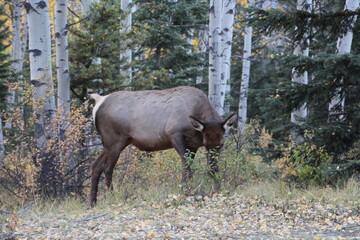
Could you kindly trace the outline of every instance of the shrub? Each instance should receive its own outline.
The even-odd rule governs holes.
[[[315,145],[306,143],[305,144],[297,145],[298,144],[293,145],[288,148],[283,149],[284,156],[275,162],[278,166],[281,171],[281,178],[285,179],[289,181],[293,181],[303,186],[322,183],[324,179],[323,172],[323,168],[329,164],[332,159],[330,155],[325,151],[324,147],[319,147]]]
[[[38,192],[39,181],[43,181],[40,177],[42,163],[36,157],[39,150],[36,147],[34,136],[33,120],[35,116],[31,116],[26,108],[35,108],[32,101],[29,89],[25,87],[23,93],[23,100],[26,105],[16,106],[5,115],[7,121],[11,121],[12,125],[12,129],[6,129],[6,157],[1,161],[0,170],[0,186],[6,190],[6,194],[14,195],[20,203],[34,197]],[[84,107],[79,107],[72,109],[69,119],[65,122],[69,124],[64,133],[65,138],[61,139],[58,134],[48,141],[45,152],[51,152],[52,161],[60,163],[55,165],[56,169],[50,169],[59,173],[59,189],[55,189],[54,185],[48,188],[57,191],[58,196],[77,193],[82,194],[89,172],[88,167],[89,154],[86,150],[85,142],[89,135],[84,133],[85,129],[90,127],[84,114]],[[58,131],[58,127],[66,121],[58,116],[53,123],[54,132]],[[44,180],[48,182],[52,182],[48,179]]]

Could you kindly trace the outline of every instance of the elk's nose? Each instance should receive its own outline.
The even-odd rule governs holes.
[[[215,147],[215,149],[217,149],[218,150],[222,148],[224,144],[222,144],[220,145]]]

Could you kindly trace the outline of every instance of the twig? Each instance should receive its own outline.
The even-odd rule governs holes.
[[[75,165],[75,166],[68,170],[65,174],[65,176],[67,176],[71,173],[78,167],[82,164],[90,160],[89,158],[84,159],[86,160],[81,161]]]
[[[68,28],[72,26],[82,22],[83,21],[88,19],[88,17],[86,17],[78,21],[73,23],[67,24],[66,28]]]
[[[86,218],[75,220],[75,222],[79,222],[88,221],[102,217],[107,215],[113,212],[109,212],[95,216],[91,216]]]
[[[68,11],[72,13],[75,17],[80,18],[80,16],[75,13],[70,7],[68,7]]]

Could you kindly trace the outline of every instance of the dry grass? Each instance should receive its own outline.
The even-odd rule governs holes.
[[[201,238],[216,239],[316,239],[327,239],[332,236],[336,239],[357,239],[359,227],[360,213],[358,197],[360,193],[360,183],[352,179],[344,188],[327,188],[293,189],[283,182],[279,181],[253,181],[242,184],[235,192],[208,196],[196,196],[186,197],[170,190],[155,186],[134,190],[133,198],[126,198],[123,190],[116,190],[112,193],[107,193],[102,196],[98,205],[94,208],[88,208],[87,204],[80,199],[70,198],[60,201],[36,201],[8,214],[2,214],[2,231],[0,237],[12,237],[16,239],[146,239],[197,239]]]

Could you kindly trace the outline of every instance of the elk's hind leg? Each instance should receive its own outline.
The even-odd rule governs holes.
[[[90,201],[90,206],[93,207],[96,203],[97,199],[98,187],[100,177],[105,168],[105,163],[107,160],[107,151],[104,147],[102,151],[96,160],[92,163],[91,170],[91,182]]]
[[[107,161],[105,167],[104,173],[105,175],[105,184],[108,190],[113,190],[112,179],[114,168],[118,160],[119,156],[122,151],[128,144],[126,140],[124,140],[122,141],[117,143],[110,147],[109,149]]]

